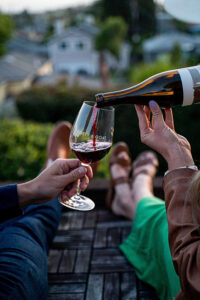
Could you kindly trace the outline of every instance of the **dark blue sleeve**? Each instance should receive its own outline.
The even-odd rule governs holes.
[[[17,185],[15,184],[11,184],[13,185],[1,186],[0,189],[0,223],[1,223],[11,218],[21,215],[23,212],[20,208],[18,202]]]

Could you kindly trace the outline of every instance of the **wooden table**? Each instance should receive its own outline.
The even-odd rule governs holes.
[[[63,210],[62,219],[56,236],[49,254],[49,294],[48,299],[57,300],[140,300],[154,300],[158,299],[155,294],[153,288],[139,280],[136,276],[133,268],[123,255],[119,249],[120,243],[127,237],[130,232],[132,223],[123,217],[117,217],[104,206],[105,193],[108,186],[104,185],[105,192],[99,183],[98,186],[89,189],[87,193],[90,195],[96,195],[97,203],[96,207],[93,211],[87,212],[79,212],[66,209]]]
[[[64,211],[58,233],[54,240],[53,246],[49,255],[49,295],[48,299],[57,300],[115,300],[119,299],[126,300],[141,299],[139,300],[157,299],[153,290],[137,278],[132,267],[120,251],[118,247],[121,242],[126,238],[130,231],[132,223],[122,218],[115,217],[110,211],[98,207],[89,213],[84,213],[69,211]]]

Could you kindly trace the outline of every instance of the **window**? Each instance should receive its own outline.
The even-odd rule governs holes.
[[[81,41],[80,41],[76,43],[76,48],[79,50],[83,50],[85,48],[85,44]]]
[[[59,45],[59,49],[63,50],[63,51],[67,49],[68,47],[69,49],[69,43],[68,43],[64,41],[62,41]]]

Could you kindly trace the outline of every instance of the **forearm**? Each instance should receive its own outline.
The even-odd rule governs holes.
[[[200,292],[199,282],[200,264],[198,258],[200,254],[200,244],[199,225],[194,223],[192,213],[192,206],[189,195],[186,197],[191,181],[197,171],[186,169],[180,169],[174,170],[164,177],[164,183],[165,199],[169,232],[169,241],[173,262],[180,279],[182,290],[186,299],[195,299]]]
[[[19,184],[17,186],[18,200],[19,206],[22,210],[23,209],[29,205],[33,204],[35,191],[34,184],[33,180],[32,180],[25,183]]]

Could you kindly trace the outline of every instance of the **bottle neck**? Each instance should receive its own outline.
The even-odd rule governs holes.
[[[144,83],[148,81],[150,79],[147,79],[147,80],[143,82],[128,88],[116,91],[109,92],[96,94],[95,96],[97,105],[98,108],[115,104],[117,104],[112,101],[118,100],[125,97],[128,97],[133,94],[138,90],[141,90],[144,85]],[[112,102],[114,103],[111,103]]]
[[[102,93],[95,95],[97,104],[97,108],[98,107],[110,106],[120,104],[130,104],[128,103],[136,104],[140,104],[147,105],[150,100],[155,99],[159,97],[169,97],[174,96],[175,93],[173,87],[173,82],[180,82],[180,77],[178,71],[174,70],[175,71],[168,71],[161,73],[155,75],[138,84],[128,88],[122,90],[110,92]]]

